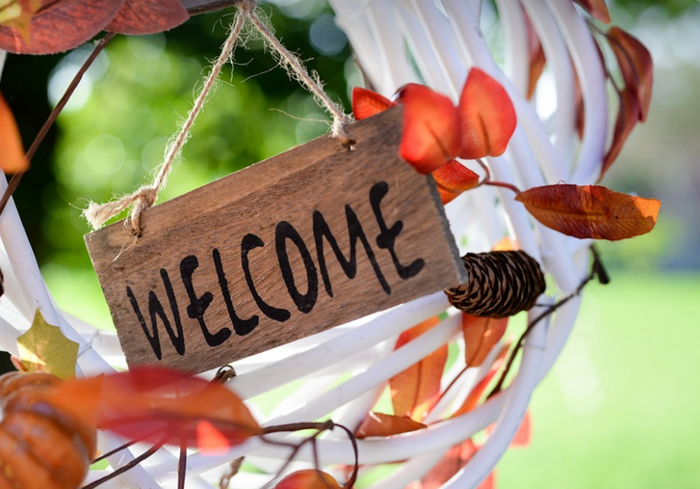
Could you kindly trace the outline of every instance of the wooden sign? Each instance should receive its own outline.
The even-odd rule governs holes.
[[[122,347],[129,365],[161,365],[193,373],[204,371],[466,281],[465,272],[451,235],[433,179],[418,174],[397,156],[401,130],[401,108],[396,108],[349,127],[358,144],[351,152],[329,137],[322,137],[145,211],[141,217],[143,235],[132,248],[121,251],[130,238],[129,229],[119,222],[86,236],[86,242],[114,321]]]

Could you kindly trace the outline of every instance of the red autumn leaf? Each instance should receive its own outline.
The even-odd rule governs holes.
[[[502,366],[509,349],[509,345],[505,345],[501,350],[489,371],[474,387],[465,400],[462,405],[452,416],[453,417],[459,416],[468,412],[475,408],[489,385]]]
[[[50,398],[51,404],[102,429],[108,429],[133,440],[180,445],[184,443],[188,446],[218,450],[239,444],[247,439],[260,433],[259,426],[240,398],[221,384],[209,382],[171,370],[154,367],[139,367],[125,372],[96,377],[67,381],[57,386]]]
[[[0,168],[6,173],[13,173],[25,171],[29,165],[25,155],[20,134],[13,115],[2,94],[0,94]]]
[[[636,98],[640,109],[639,120],[643,122],[646,120],[651,100],[653,80],[653,61],[650,53],[642,43],[632,35],[617,27],[613,27],[608,30],[606,36],[619,64],[627,88]]]
[[[529,446],[531,442],[532,434],[532,423],[530,410],[527,410],[519,427],[511,442],[511,448],[525,448]]]
[[[396,103],[381,95],[373,91],[359,87],[354,87],[352,95],[352,110],[356,120],[361,120],[377,114],[397,104]]]
[[[594,18],[604,23],[610,23],[610,17],[608,9],[605,0],[576,0],[578,4],[588,11],[592,16]]]
[[[494,469],[487,477],[478,487],[477,489],[495,489],[496,487],[496,478],[495,471]]]
[[[599,182],[617,158],[631,132],[640,119],[639,115],[641,110],[639,106],[637,97],[628,89],[619,93],[619,102],[618,113],[612,141],[604,158],[599,179]]]
[[[440,94],[423,85],[411,83],[404,86],[397,92],[398,100],[404,107],[403,132],[399,150],[400,157],[408,162],[421,174],[427,174],[440,167],[458,155],[461,147],[459,126],[460,128],[459,116],[456,108],[448,97]]]
[[[126,0],[117,14],[103,30],[129,35],[143,35],[163,32],[179,25],[189,19],[189,14],[180,0]]]
[[[422,478],[420,482],[416,482],[414,486],[408,486],[412,489],[438,489],[464,467],[477,451],[476,447],[471,439],[469,439],[449,449],[438,463]]]
[[[463,192],[471,189],[477,186],[479,182],[479,176],[474,172],[455,160],[450,160],[443,166],[432,172],[432,175],[435,181],[441,196],[443,204],[446,204],[455,198]]]
[[[524,13],[526,21],[529,57],[529,77],[527,93],[527,98],[530,99],[533,95],[538,81],[544,69],[546,63],[546,59],[543,47],[532,23],[527,13]]]
[[[471,439],[463,442],[455,446],[448,450],[442,459],[422,478],[420,482],[415,481],[404,489],[439,489],[460,470],[467,464],[477,451],[477,448]],[[487,478],[479,485],[477,489],[494,489],[495,485],[495,481],[494,472],[491,472]]]
[[[566,235],[582,238],[604,239],[614,241],[648,233],[654,228],[661,203],[655,199],[646,199],[612,191],[600,185],[582,186],[567,184],[559,184],[532,188],[517,195],[516,200],[522,202],[530,213],[541,223]]]
[[[470,367],[480,366],[486,358],[494,346],[500,341],[506,330],[508,322],[508,318],[496,319],[473,316],[466,314],[462,314],[462,329],[465,342],[465,355],[466,365]]]
[[[291,473],[275,485],[275,489],[341,489],[341,487],[333,477],[325,472],[313,469],[307,469]]]
[[[495,80],[483,71],[477,68],[472,68],[468,76],[460,98],[459,107],[462,147],[460,157],[467,159],[475,159],[487,156],[498,156],[504,153],[516,126],[516,114],[512,103],[504,88]]]
[[[394,413],[398,416],[406,416],[416,420],[422,421],[439,398],[441,381],[448,354],[447,346],[443,345],[420,361],[390,379],[389,383]],[[400,335],[396,345],[397,349],[418,337],[423,333],[439,324],[439,318],[434,317],[404,332]]]
[[[368,437],[385,437],[427,428],[425,424],[415,421],[408,417],[391,415],[375,412],[369,412],[355,433],[356,438],[361,439]]]
[[[21,33],[12,28],[0,27],[0,48],[13,53],[28,54],[50,54],[69,50],[82,44],[93,37],[111,21],[123,5],[124,0],[41,0],[41,6],[32,16],[29,28],[29,41],[23,39]]]

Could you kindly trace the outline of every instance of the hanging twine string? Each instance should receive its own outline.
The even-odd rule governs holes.
[[[324,91],[318,76],[315,71],[311,77],[299,58],[288,50],[261,19],[253,9],[247,13],[254,26],[262,35],[273,51],[279,58],[280,63],[287,68],[288,73],[297,80],[312,94],[319,105],[324,106],[333,118],[331,133],[333,137],[338,139],[343,145],[351,149],[356,142],[345,132],[345,125],[352,121],[350,117],[346,115],[340,106],[332,101],[328,94]]]
[[[174,162],[180,154],[190,135],[190,131],[214,87],[222,68],[230,58],[246,21],[248,18],[279,57],[280,63],[286,66],[291,76],[296,79],[309,91],[313,94],[318,103],[323,105],[334,118],[330,134],[351,150],[355,142],[347,134],[343,127],[352,120],[324,91],[316,75],[312,78],[297,56],[288,51],[256,13],[256,0],[241,0],[237,6],[239,10],[228,38],[222,48],[222,52],[214,64],[192,108],[178,133],[167,147],[163,161],[156,170],[153,182],[115,201],[102,204],[91,202],[82,213],[93,229],[98,229],[110,219],[130,207],[130,212],[125,224],[131,227],[132,234],[136,239],[144,233],[140,223],[141,213],[152,206],[156,201],[159,191],[165,187]],[[132,247],[135,241],[126,244],[125,249]]]
[[[130,207],[132,207],[126,224],[131,226],[132,234],[138,237],[142,235],[140,220],[141,213],[155,203],[158,193],[166,184],[174,162],[181,152],[182,148],[189,138],[190,131],[205,102],[215,85],[221,70],[230,57],[233,49],[244,25],[246,17],[242,10],[237,16],[232,29],[222,49],[221,54],[214,64],[192,108],[174,140],[167,146],[163,162],[156,170],[153,182],[149,185],[143,186],[136,191],[115,201],[102,204],[91,202],[82,213],[94,230],[100,227],[111,218]]]

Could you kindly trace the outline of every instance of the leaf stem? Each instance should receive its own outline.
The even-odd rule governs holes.
[[[485,173],[484,178],[477,186],[488,185],[490,186],[506,188],[512,190],[517,195],[522,192],[514,185],[505,182],[495,181],[491,181],[491,174],[490,170],[483,160],[479,158],[475,159]]]
[[[511,190],[517,195],[521,193],[521,191],[514,185],[505,182],[495,181],[487,181],[489,182],[484,182],[484,184],[490,186],[506,188]]]
[[[29,163],[34,156],[38,148],[45,138],[57,118],[62,111],[87,71],[97,57],[117,34],[115,33],[108,33],[105,37],[95,42],[95,46],[92,52],[78,71],[61,98],[49,115],[46,121],[32,143],[26,154],[26,159]],[[4,193],[0,201],[0,214],[1,216],[10,198],[19,185],[25,172],[17,172],[12,176]]]
[[[319,431],[321,432],[331,430],[337,425],[331,420],[329,420],[322,422],[301,422],[284,424],[265,427],[261,427],[261,434],[265,435],[273,433],[286,432],[292,432],[310,429]]]

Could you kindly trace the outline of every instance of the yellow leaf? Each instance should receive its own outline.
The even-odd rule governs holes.
[[[41,6],[41,0],[0,0],[0,26],[4,26],[14,28],[17,33],[28,43],[30,42],[30,30],[32,18]]]
[[[65,379],[75,375],[79,345],[65,337],[58,327],[48,324],[37,308],[33,323],[27,331],[17,339],[21,365],[29,372],[46,372]]]

